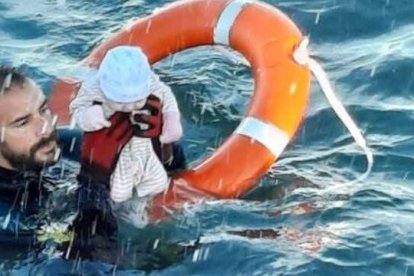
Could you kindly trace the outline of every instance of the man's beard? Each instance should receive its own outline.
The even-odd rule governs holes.
[[[8,146],[6,142],[3,142],[0,147],[0,151],[3,156],[10,164],[14,168],[20,170],[29,170],[27,169],[39,170],[43,168],[54,164],[57,160],[53,157],[51,160],[43,161],[36,160],[35,156],[38,150],[45,146],[51,142],[57,141],[57,135],[55,130],[49,137],[43,138],[38,142],[30,148],[29,155],[25,154],[18,154],[11,150]]]

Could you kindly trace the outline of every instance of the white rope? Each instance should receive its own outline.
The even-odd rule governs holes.
[[[345,125],[357,144],[364,150],[367,159],[368,165],[367,169],[364,174],[363,174],[351,183],[365,180],[370,173],[372,169],[374,160],[372,151],[370,149],[367,145],[366,141],[357,126],[348,113],[340,101],[336,96],[333,88],[330,83],[327,75],[319,63],[310,57],[307,50],[307,46],[309,42],[307,38],[305,38],[298,47],[295,51],[293,55],[294,60],[299,64],[303,65],[308,64],[311,71],[316,78],[325,96],[333,109],[337,115]]]

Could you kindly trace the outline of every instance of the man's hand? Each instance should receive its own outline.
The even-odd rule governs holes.
[[[148,115],[140,113],[131,113],[131,121],[134,125],[134,135],[138,137],[151,138],[157,138],[161,135],[162,121],[161,103],[159,98],[151,94],[147,99],[147,101],[143,108],[139,111],[145,110],[149,111]],[[141,129],[137,123],[143,124],[147,124],[149,127],[146,129]]]

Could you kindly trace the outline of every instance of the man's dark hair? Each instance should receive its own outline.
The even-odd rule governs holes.
[[[2,66],[0,66],[0,94],[1,94],[8,91],[13,85],[23,86],[26,80],[27,79],[25,75],[18,71],[18,69],[14,67]]]

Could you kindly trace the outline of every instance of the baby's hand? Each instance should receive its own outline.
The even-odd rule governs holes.
[[[174,142],[179,140],[183,134],[183,131],[182,126],[180,120],[180,113],[178,112],[167,112],[163,114],[163,125],[162,132],[159,139],[161,143],[166,144]]]
[[[92,106],[86,109],[81,116],[79,124],[82,129],[89,132],[99,130],[103,128],[110,127],[112,123],[105,118],[103,109],[101,105],[92,105]]]

